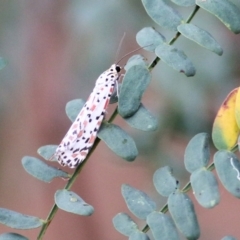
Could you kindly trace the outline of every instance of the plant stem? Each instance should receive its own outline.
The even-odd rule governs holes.
[[[199,9],[199,6],[196,5],[193,11],[189,16],[186,21],[186,23],[189,23],[196,14]],[[160,60],[160,58],[158,57],[156,57],[149,66],[148,68],[150,72],[154,67],[155,67]],[[167,43],[170,45],[172,45],[181,35],[180,31],[179,33],[178,31],[175,36]]]
[[[64,189],[69,190],[75,181],[77,177],[86,163],[87,161],[90,157],[93,152],[101,140],[98,138],[97,138],[87,157],[84,161],[84,162],[79,165],[78,166],[73,174],[66,185],[65,185]],[[49,213],[49,214],[47,218],[44,222],[45,222],[42,227],[40,231],[37,239],[40,240],[42,239],[47,229],[55,215],[58,209],[57,205],[55,203],[52,208]]]

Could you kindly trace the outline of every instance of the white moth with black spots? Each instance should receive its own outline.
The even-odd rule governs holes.
[[[112,95],[116,90],[118,82],[120,75],[121,68],[118,64],[113,64],[109,69],[102,73],[96,81],[96,83],[92,93],[90,95],[84,106],[78,115],[76,119],[72,124],[70,128],[53,155],[58,161],[62,166],[67,166],[71,168],[77,167],[86,157],[89,151],[93,145],[97,135],[97,133],[104,118],[110,99]]]

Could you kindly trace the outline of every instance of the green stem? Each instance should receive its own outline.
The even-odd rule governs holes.
[[[73,174],[70,178],[68,182],[65,186],[64,189],[69,190],[75,181],[77,177],[86,163],[88,159],[89,159],[91,155],[94,151],[101,140],[98,138],[97,138],[87,157],[84,161],[84,162],[79,165],[78,166]],[[47,229],[55,215],[58,209],[57,205],[55,203],[52,208],[49,213],[49,214],[46,220],[45,220],[43,225],[41,229],[37,239],[40,240],[42,239]]]
[[[186,23],[189,23],[193,18],[196,14],[199,9],[199,6],[195,6],[194,10],[193,11],[189,16],[186,21]],[[158,57],[156,57],[149,66],[148,68],[150,72],[154,67],[155,67],[160,60],[160,58]],[[171,45],[181,36],[181,33],[179,32],[177,32],[175,36],[170,40],[168,44]]]

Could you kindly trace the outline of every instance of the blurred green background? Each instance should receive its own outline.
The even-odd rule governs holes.
[[[107,0],[103,1],[79,0],[66,1],[62,0],[24,0],[20,1],[0,0],[0,56],[7,60],[8,64],[0,73],[0,134],[1,138],[0,153],[0,206],[45,219],[54,201],[54,192],[66,185],[62,179],[55,180],[50,184],[43,183],[27,174],[22,167],[21,158],[26,155],[37,156],[36,150],[42,145],[59,143],[71,124],[65,113],[65,104],[72,99],[79,98],[87,99],[94,86],[97,77],[114,63],[119,42],[125,31],[126,35],[118,58],[138,47],[135,39],[136,33],[144,27],[153,26],[169,39],[175,34],[160,28],[148,17],[140,1],[134,0],[127,1]],[[152,73],[152,82],[143,99],[144,105],[152,111],[155,116],[159,118],[159,128],[157,132],[151,133],[140,132],[132,129],[118,116],[115,122],[135,138],[140,154],[133,163],[126,162],[113,154],[102,142],[85,167],[73,188],[84,200],[95,207],[95,213],[90,217],[81,217],[59,211],[47,231],[45,239],[79,239],[83,240],[96,239],[126,239],[114,230],[112,223],[113,216],[120,212],[128,212],[121,195],[120,184],[127,183],[146,192],[162,206],[167,199],[160,198],[154,189],[151,176],[158,167],[168,165],[172,167],[175,175],[181,182],[182,187],[188,180],[189,175],[184,168],[183,161],[184,150],[189,140],[198,132],[206,132],[210,134],[213,121],[220,104],[232,89],[239,86],[240,70],[240,36],[232,33],[216,18],[201,9],[191,22],[210,32],[223,48],[224,53],[221,57],[204,49],[181,36],[175,45],[184,51],[194,64],[197,70],[196,76],[189,78],[173,70],[160,61]],[[219,206],[211,210],[206,210],[195,204],[202,232],[200,239],[220,239],[228,233],[240,238],[240,217],[235,211],[238,201],[223,189],[221,189],[222,200]],[[17,231],[31,239],[36,239],[39,229],[31,231]],[[183,16],[187,17],[194,8],[178,8]],[[155,57],[144,50],[139,51],[150,61]],[[4,226],[0,226],[0,233],[13,230]],[[231,0],[239,7],[239,0]],[[146,223],[137,221],[141,228]],[[113,106],[108,111],[110,117]],[[55,162],[51,164],[59,167]]]

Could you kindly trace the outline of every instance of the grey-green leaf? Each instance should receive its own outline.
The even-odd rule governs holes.
[[[145,193],[126,184],[123,184],[121,189],[122,193],[123,196],[129,210],[136,216],[141,219],[146,219],[147,217],[147,215],[156,210],[156,203]]]
[[[22,235],[15,233],[4,233],[0,235],[0,240],[28,240],[28,238],[27,238]]]
[[[171,194],[168,199],[168,207],[174,221],[177,227],[184,235],[187,239],[198,239],[200,235],[200,231],[196,215],[194,208],[194,206],[191,200],[186,193],[177,192]]]
[[[36,178],[45,182],[50,182],[54,179],[52,178],[60,177],[68,179],[69,177],[68,173],[65,172],[61,170],[48,165],[42,161],[34,157],[26,156],[22,158],[22,164],[24,168],[28,173]]]
[[[133,232],[137,230],[138,228],[137,224],[132,220],[130,216],[125,213],[118,213],[113,219],[113,224],[116,230],[126,236],[130,236]]]
[[[165,37],[154,29],[155,28],[150,27],[146,27],[142,29],[137,33],[136,38],[137,43],[146,50],[153,52],[154,52],[156,47],[160,44],[167,41],[166,40]]]
[[[217,205],[220,201],[220,195],[217,181],[213,173],[203,168],[195,171],[191,174],[190,180],[193,190],[194,195],[197,200],[199,204],[206,208],[212,208]]]
[[[179,240],[179,236],[178,235],[177,230],[173,221],[170,217],[165,214],[158,212],[156,212],[154,211],[147,216],[147,223],[149,226],[155,239],[160,240]]]
[[[146,67],[142,65],[135,65],[130,68],[126,73],[123,80],[119,97],[118,110],[119,114],[123,117],[129,117],[135,113],[138,109],[140,105],[142,96],[144,92],[150,83],[151,77],[150,73]]]
[[[238,198],[240,198],[240,190],[239,192],[240,186],[240,163],[236,155],[233,153],[229,151],[222,150],[217,152],[216,152],[214,156],[214,162],[217,173],[221,182],[226,189],[233,195]]]
[[[226,236],[221,239],[222,240],[237,240],[235,237],[231,236]]]
[[[142,65],[144,67],[148,66],[147,65],[147,64],[144,57],[142,55],[138,54],[136,54],[129,58],[125,66],[124,65],[124,69],[127,71],[133,66],[138,65]]]
[[[155,50],[155,54],[164,62],[174,69],[180,72],[182,72],[187,76],[194,76],[196,72],[196,71],[192,63],[187,57],[183,51],[179,50],[176,48],[167,44],[160,44]]]
[[[0,208],[0,223],[12,228],[19,229],[30,229],[37,228],[43,225],[43,221],[40,219],[36,217],[22,214],[14,211],[2,208]]]
[[[156,189],[159,194],[163,196],[167,197],[178,188],[178,182],[172,175],[172,170],[169,166],[165,166],[165,167],[160,168],[157,170],[155,172],[153,176],[153,182]]]
[[[209,138],[209,134],[205,133],[199,133],[192,138],[188,144],[186,148],[184,156],[184,160],[185,168],[191,173],[200,168],[205,167],[208,165],[210,158],[210,153]]]
[[[196,4],[202,8],[206,10],[216,16],[219,20],[223,22],[223,23],[228,29],[237,34],[240,33],[240,11],[238,7],[231,2],[227,0],[196,0]]]
[[[98,137],[103,141],[104,141],[109,148],[117,155],[128,161],[133,161],[136,157],[138,155],[138,151],[135,143],[133,139],[124,131],[118,126],[116,125],[104,122],[102,124],[98,133]]]
[[[181,24],[181,22],[183,19],[181,15],[174,9],[170,7],[170,6],[166,4],[166,1],[162,0],[150,0],[152,1],[146,0],[142,0],[143,5],[147,13],[156,23],[165,28],[173,31],[177,31],[177,26]]]
[[[47,160],[51,159],[52,160],[57,160],[53,158],[53,159],[50,158],[55,154],[53,153],[55,153],[58,146],[56,145],[47,145],[40,147],[37,151],[37,153],[41,156],[46,160]]]
[[[138,230],[134,232],[130,235],[129,240],[150,240],[150,239],[147,234]]]
[[[195,4],[195,0],[171,0],[171,1],[180,6],[189,7],[190,6],[194,6]]]
[[[76,99],[69,101],[66,105],[66,106],[65,110],[68,117],[72,122],[74,121],[81,110],[85,103],[85,101],[81,99]]]
[[[139,130],[146,131],[155,131],[158,127],[158,121],[156,117],[155,117],[141,104],[139,108],[135,114],[130,117],[124,119],[130,126]]]
[[[213,38],[211,34],[204,30],[192,24],[182,24],[178,26],[178,30],[182,35],[191,40],[195,42],[201,46],[219,55],[222,55],[223,51],[223,50],[216,40]]]
[[[75,193],[74,192],[63,189],[64,190],[58,190],[55,194],[55,201],[58,207],[63,210],[68,212],[84,216],[90,216],[94,212],[94,208],[83,200],[82,198]]]
[[[4,58],[0,57],[0,70],[1,70],[6,66],[7,62]]]

